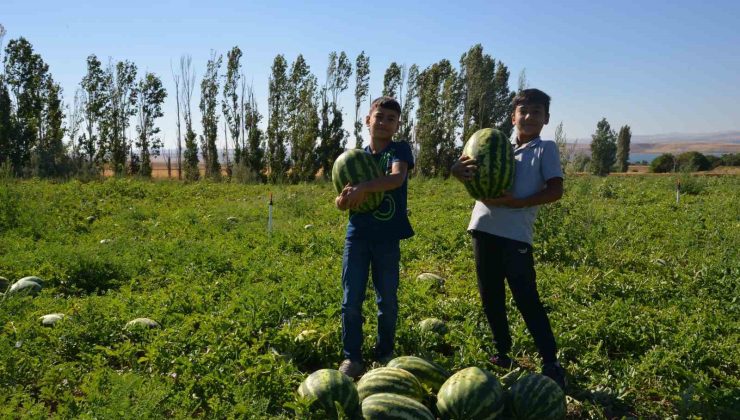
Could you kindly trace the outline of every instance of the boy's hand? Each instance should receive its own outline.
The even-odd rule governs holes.
[[[496,198],[486,199],[480,201],[489,206],[503,207],[516,208],[520,208],[525,207],[524,203],[520,199],[514,198],[511,192],[507,191],[501,196]]]
[[[366,193],[363,187],[363,184],[359,184],[356,186],[352,186],[348,184],[341,193],[346,197],[347,207],[351,209],[355,209],[359,207],[364,201],[366,197]]]
[[[343,211],[348,209],[349,207],[349,202],[347,198],[348,190],[348,189],[352,186],[348,183],[344,188],[340,195],[336,197],[335,201],[335,205],[336,205],[338,209]]]
[[[467,181],[472,179],[476,171],[477,171],[476,160],[466,155],[462,155],[453,165],[451,168],[451,174],[456,178],[462,182]]]

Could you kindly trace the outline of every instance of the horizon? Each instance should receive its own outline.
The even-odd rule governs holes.
[[[330,51],[345,51],[352,62],[363,49],[370,58],[370,98],[379,96],[384,72],[391,62],[424,68],[445,58],[459,69],[459,56],[479,42],[486,53],[509,67],[509,88],[515,91],[520,73],[524,70],[528,87],[539,87],[552,96],[551,121],[543,131],[543,138],[552,138],[556,126],[562,122],[568,141],[589,140],[600,118],[606,118],[614,130],[629,124],[634,138],[646,136],[687,135],[694,133],[740,132],[740,122],[728,112],[740,98],[740,33],[731,29],[740,12],[738,2],[721,1],[711,5],[698,5],[688,1],[601,5],[579,0],[555,5],[548,2],[502,5],[478,0],[463,8],[443,2],[410,2],[397,5],[390,12],[351,2],[326,1],[316,5],[291,1],[238,3],[226,1],[182,6],[168,2],[152,4],[134,0],[124,5],[93,4],[80,0],[61,5],[45,0],[33,5],[17,0],[9,0],[0,22],[6,29],[3,49],[11,39],[26,38],[46,62],[55,81],[63,88],[64,102],[69,104],[85,72],[85,58],[95,53],[101,61],[131,60],[139,69],[139,77],[148,70],[160,77],[168,93],[163,109],[165,116],[156,120],[166,149],[176,145],[174,92],[170,64],[175,65],[182,54],[191,54],[196,78],[193,119],[196,132],[200,133],[199,86],[211,49],[223,55],[235,44],[243,50],[242,69],[247,80],[253,83],[259,109],[263,116],[262,127],[266,126],[267,81],[273,57],[283,53],[289,64],[302,53],[321,86]],[[354,101],[354,73],[347,90],[339,96],[351,145]],[[500,16],[526,16],[531,24],[521,32],[517,19],[507,19]],[[482,34],[469,28],[487,28]],[[223,145],[223,134],[219,132],[219,144]]]

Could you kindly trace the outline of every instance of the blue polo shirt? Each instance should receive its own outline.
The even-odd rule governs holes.
[[[377,241],[395,241],[412,237],[414,233],[407,215],[407,198],[408,174],[402,185],[394,190],[386,191],[381,205],[374,212],[361,213],[350,211],[349,222],[347,227],[346,238],[351,239],[359,239]],[[368,145],[365,150],[370,153],[379,165],[384,175],[390,175],[393,163],[401,161],[407,163],[409,171],[415,166],[412,152],[408,143],[404,141],[392,142],[384,149],[374,154]]]
[[[525,198],[539,192],[545,188],[547,180],[558,177],[563,178],[563,174],[560,163],[558,148],[555,142],[542,140],[538,137],[519,147],[513,142],[515,165],[514,180],[511,193],[516,198]],[[515,208],[488,206],[480,201],[476,201],[468,228],[469,231],[476,230],[530,244],[533,244],[533,227],[539,207]]]

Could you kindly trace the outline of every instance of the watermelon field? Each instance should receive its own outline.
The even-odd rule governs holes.
[[[0,277],[1,289],[0,304],[0,418],[48,418],[304,418],[309,415],[296,392],[303,379],[319,368],[336,368],[340,360],[340,270],[346,214],[334,209],[331,183],[277,186],[108,179],[89,183],[0,180]],[[560,358],[568,374],[568,417],[573,418],[740,418],[740,176],[694,177],[682,176],[683,193],[677,204],[674,177],[575,177],[567,179],[564,199],[541,209],[535,230],[538,284],[559,344]],[[409,212],[417,236],[402,243],[400,307],[396,354],[425,357],[452,372],[476,366],[500,376],[508,373],[486,362],[494,345],[478,300],[470,239],[465,230],[473,203],[460,182],[414,178],[409,182]],[[515,359],[526,369],[536,370],[540,364],[533,342],[510,299]],[[364,350],[370,360],[375,332],[374,299],[367,299]],[[10,285],[26,276],[37,276],[44,284],[38,293],[10,292]],[[432,334],[418,327],[426,318],[438,318],[447,325],[447,334]],[[267,235],[268,194],[274,195],[273,232]],[[429,271],[445,278],[444,287],[416,276]],[[139,317],[157,322],[154,328],[126,324]],[[51,327],[42,325],[41,316],[62,313]]]

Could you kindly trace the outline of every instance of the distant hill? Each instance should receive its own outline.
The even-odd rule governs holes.
[[[681,153],[689,151],[695,151],[703,153],[719,154],[728,153],[740,153],[740,131],[727,131],[711,133],[676,133],[645,135],[633,135],[631,140],[630,153]],[[590,146],[591,138],[574,140],[577,151],[588,151]]]

